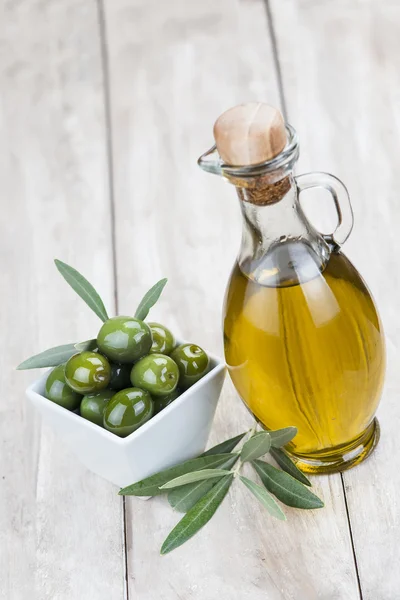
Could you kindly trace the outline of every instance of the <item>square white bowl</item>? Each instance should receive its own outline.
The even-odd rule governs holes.
[[[225,365],[223,361],[214,356],[210,355],[211,370],[200,380],[183,393],[172,403],[134,432],[125,438],[121,438],[72,412],[47,399],[44,395],[44,389],[48,372],[26,389],[28,398],[59,437],[88,469],[119,487],[124,487],[149,476],[159,471],[201,454],[205,449],[225,375]]]

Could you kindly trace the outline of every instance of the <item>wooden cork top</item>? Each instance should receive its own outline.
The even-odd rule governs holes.
[[[278,109],[263,103],[252,102],[236,106],[223,113],[216,121],[214,127],[214,136],[218,152],[225,164],[235,166],[247,166],[259,164],[270,160],[279,154],[285,147],[287,140],[285,124],[282,116]]]

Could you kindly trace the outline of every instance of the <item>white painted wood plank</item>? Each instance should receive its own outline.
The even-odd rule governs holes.
[[[99,288],[109,308],[113,308],[110,221],[101,64],[96,2],[84,0],[35,2],[2,2],[0,10],[0,149],[1,213],[0,264],[1,268],[0,325],[2,341],[0,349],[0,444],[0,597],[6,600],[97,600],[122,599],[124,595],[122,507],[115,488],[85,470],[41,422],[25,400],[24,389],[38,373],[13,371],[16,365],[30,355],[57,344],[86,339],[96,333],[100,322],[63,281],[52,262],[53,257],[58,257],[76,266]]]
[[[374,455],[363,464],[344,475],[362,592],[364,600],[398,600],[400,584],[398,531],[400,527],[400,507],[398,497],[400,486],[399,454],[400,394],[399,350],[400,342],[400,324],[399,309],[400,285],[398,271],[400,210],[398,199],[398,141],[400,133],[399,104],[400,6],[397,2],[361,1],[343,0],[333,3],[292,0],[271,0],[290,121],[298,128],[302,147],[301,170],[325,170],[336,174],[348,185],[355,214],[355,229],[344,249],[370,285],[381,312],[387,337],[388,367],[386,385],[378,414],[382,430],[381,441]]]
[[[145,288],[163,275],[170,279],[162,299],[152,314],[180,334],[215,352],[221,352],[221,305],[225,286],[240,240],[240,219],[233,188],[197,170],[196,158],[212,144],[212,124],[221,111],[240,101],[263,99],[278,104],[277,86],[263,2],[216,1],[188,2],[181,0],[166,3],[138,0],[109,0],[106,7],[110,68],[117,227],[118,286],[121,312],[131,313]],[[164,558],[158,554],[161,543],[178,518],[162,498],[146,502],[133,499],[128,502],[128,579],[131,596],[143,600],[188,598],[210,600],[217,598],[268,600],[329,598],[356,600],[358,593],[340,477],[314,479],[316,488],[327,504],[325,510],[306,514],[288,509],[288,524],[273,522],[244,489],[235,489],[211,523],[190,542]],[[212,441],[221,440],[248,427],[249,418],[228,382],[218,410]]]

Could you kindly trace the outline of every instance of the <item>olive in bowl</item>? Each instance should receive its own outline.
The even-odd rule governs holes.
[[[59,365],[52,370],[46,379],[45,390],[45,397],[68,410],[75,410],[79,407],[82,397],[82,395],[76,392],[69,387],[66,382],[64,370],[64,365]]]
[[[174,349],[170,356],[178,366],[179,372],[179,384],[181,388],[185,390],[201,379],[208,371],[210,366],[209,358],[207,354],[200,346],[189,343],[181,344]]]
[[[105,389],[99,392],[85,395],[82,399],[80,405],[80,416],[102,427],[103,425],[104,411],[110,400],[115,394],[115,390]]]
[[[179,372],[178,367],[174,361],[167,355],[156,353],[144,357],[133,365],[131,373],[131,381],[132,385],[148,391],[151,395],[158,396],[166,396],[175,390],[178,384],[179,376]]]
[[[172,392],[165,396],[153,397],[154,407],[154,416],[160,412],[174,401],[180,396],[181,391],[177,388]]]
[[[112,390],[119,391],[127,388],[131,386],[130,375],[132,367],[132,364],[125,364],[111,363],[111,375],[110,379],[109,386]]]
[[[169,355],[175,346],[175,340],[174,336],[170,330],[162,324],[154,322],[149,322],[148,324],[152,332],[153,342],[150,351],[151,354],[158,353]]]
[[[143,321],[132,317],[122,316],[118,316],[109,319],[104,322],[98,334],[97,342],[100,352],[113,361],[119,363],[132,363],[148,353],[150,351],[153,341],[151,330],[149,326]]]
[[[121,437],[125,437],[129,435],[145,423],[152,417],[154,410],[153,400],[148,392],[142,389],[133,387],[121,391],[115,394],[107,405],[104,414],[104,427],[109,431]]]
[[[111,374],[111,368],[107,359],[99,353],[93,352],[86,351],[73,355],[67,362],[65,366],[65,376],[66,382],[70,388],[76,392],[83,394],[91,393],[99,391],[107,387],[109,383]]]

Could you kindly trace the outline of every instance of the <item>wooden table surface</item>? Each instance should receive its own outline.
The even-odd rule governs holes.
[[[399,506],[400,338],[398,257],[399,252],[400,6],[396,0],[200,0],[0,0],[0,82],[1,280],[0,313],[1,343],[0,446],[0,597],[5,600],[337,600],[396,600],[400,598]],[[326,509],[310,512],[287,509],[288,523],[273,521],[244,488],[235,488],[208,526],[190,542],[165,557],[159,557],[159,546],[179,517],[162,498],[146,502],[134,498],[123,501],[115,487],[85,470],[40,420],[25,400],[24,389],[36,373],[14,371],[15,364],[44,348],[94,336],[100,323],[59,277],[52,260],[55,256],[75,266],[95,284],[111,313],[130,314],[146,288],[165,275],[170,284],[152,315],[179,334],[221,354],[220,314],[224,287],[240,241],[240,217],[233,187],[197,169],[196,158],[211,145],[213,120],[226,108],[246,100],[262,100],[279,105],[300,135],[302,152],[298,171],[323,170],[336,174],[350,187],[356,227],[344,250],[368,281],[380,309],[387,335],[388,367],[386,384],[379,415],[383,437],[371,459],[345,474],[312,478],[316,491],[325,501]],[[227,381],[218,409],[211,442],[220,441],[247,428],[250,419]],[[322,216],[328,212],[327,196],[319,197],[317,207]]]

